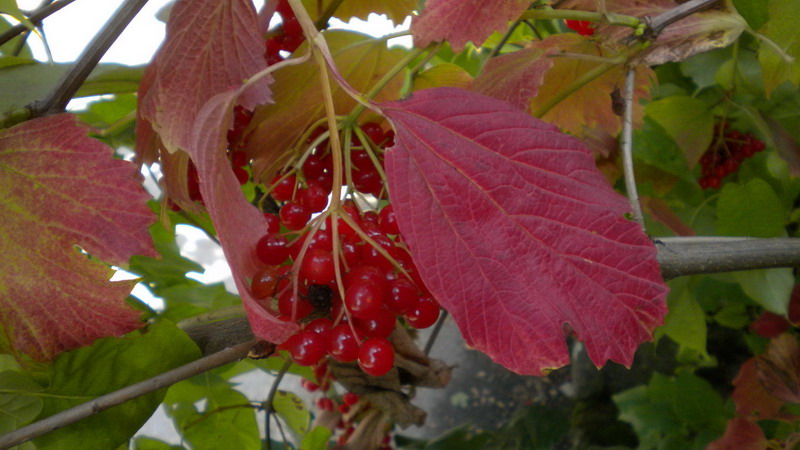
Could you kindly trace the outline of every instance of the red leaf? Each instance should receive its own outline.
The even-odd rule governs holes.
[[[554,58],[548,57],[549,52],[541,48],[531,47],[492,58],[486,63],[480,76],[475,79],[472,86],[473,91],[510,102],[520,109],[527,110],[530,104],[530,99],[536,96],[547,72],[554,65]]]
[[[731,396],[736,404],[736,411],[737,415],[746,416],[754,415],[756,420],[768,420],[777,418],[780,410],[784,402],[770,394],[759,381],[756,369],[755,358],[751,358],[742,365],[739,373],[733,381],[734,390]]]
[[[419,48],[427,47],[431,42],[447,41],[455,52],[460,52],[469,40],[479,46],[492,32],[506,29],[509,21],[516,19],[529,7],[531,1],[519,0],[428,0],[420,16],[414,18],[411,28],[415,46]]]
[[[97,338],[121,335],[141,326],[138,313],[124,302],[134,283],[108,283],[112,270],[76,250],[75,245],[107,263],[125,265],[133,254],[156,256],[147,230],[155,217],[146,205],[149,196],[139,184],[137,168],[131,163],[112,158],[113,149],[88,137],[86,127],[79,125],[73,115],[63,114],[29,121],[0,133],[0,272],[0,344],[10,346],[1,350],[26,354],[35,360],[46,361],[61,352],[89,344]]]
[[[468,344],[488,354],[495,361],[516,372],[537,375],[569,363],[564,325],[569,324],[586,346],[588,354],[598,366],[610,359],[629,366],[639,343],[652,338],[652,330],[662,322],[666,309],[664,300],[667,290],[660,275],[654,246],[638,225],[622,217],[630,209],[626,200],[610,188],[595,167],[591,154],[579,141],[501,101],[453,88],[437,88],[417,92],[407,101],[385,103],[380,106],[395,128],[397,144],[385,155],[392,200],[401,232],[408,242],[424,282],[437,299],[454,317]]]
[[[800,403],[800,347],[795,336],[790,333],[784,333],[783,335],[771,340],[765,353],[756,357],[756,366],[758,378],[767,391],[776,397],[786,402],[793,403]]]
[[[257,14],[250,0],[179,0],[172,8],[167,28],[167,38],[147,72],[140,91],[140,101],[141,117],[147,120],[159,136],[164,147],[171,152],[188,148],[195,119],[200,108],[214,95],[237,88],[252,75],[267,67],[263,55],[263,38],[260,34]],[[240,101],[245,108],[251,109],[257,104],[271,101],[267,85],[272,79],[266,76],[257,88],[248,91]],[[143,127],[144,133],[150,131]]]
[[[256,257],[254,249],[257,241],[267,231],[267,225],[262,213],[247,201],[243,194],[239,183],[224,152],[227,131],[233,123],[232,110],[239,91],[218,95],[210,100],[199,113],[193,133],[194,137],[189,148],[189,153],[196,166],[200,180],[200,188],[207,210],[216,230],[219,241],[232,271],[233,277],[244,305],[254,336],[271,342],[280,343],[299,329],[296,323],[279,321],[274,315],[260,306],[250,294],[248,278],[251,279],[262,266]]]
[[[734,418],[729,421],[724,435],[719,439],[709,444],[708,450],[761,450],[767,448],[768,442],[761,427],[753,421],[743,418]]]

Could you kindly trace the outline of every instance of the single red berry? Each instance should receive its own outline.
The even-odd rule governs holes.
[[[257,299],[262,299],[276,295],[276,289],[280,276],[277,267],[273,266],[266,266],[254,276],[251,282],[251,287],[250,291],[252,296]]]
[[[345,404],[340,404],[337,408],[340,413],[342,414],[346,414],[348,413],[350,409],[349,405]]]
[[[279,174],[273,178],[271,185],[272,187],[271,194],[276,201],[287,201],[292,199],[295,191],[296,179],[295,175],[284,176]]]
[[[307,224],[311,217],[311,212],[304,206],[296,202],[288,201],[281,208],[279,216],[284,226],[290,230],[296,231],[302,229]]]
[[[379,145],[382,143],[385,137],[384,131],[380,125],[374,122],[368,122],[361,125],[362,131],[367,135],[374,144]]]
[[[394,146],[395,138],[395,130],[391,129],[387,131],[386,130],[384,140],[384,144],[383,144],[385,148],[393,147]]]
[[[278,265],[285,261],[289,255],[289,249],[287,245],[287,239],[281,235],[268,233],[260,239],[256,245],[256,256],[264,263],[270,265]]]
[[[386,287],[385,280],[383,273],[380,269],[374,266],[364,265],[353,267],[345,276],[344,281],[344,285],[346,289],[359,280],[367,280],[377,285],[383,289]]]
[[[358,242],[355,238],[348,236],[344,236],[341,243],[341,249],[344,260],[348,268],[351,269],[359,265],[360,265],[360,247],[358,246]]]
[[[315,155],[309,155],[305,161],[302,166],[304,175],[307,180],[313,180],[319,177],[324,171],[324,169],[321,158]]]
[[[343,403],[349,406],[355,405],[359,400],[359,395],[355,393],[351,392],[347,392],[343,395],[342,399]]]
[[[707,177],[707,183],[709,188],[713,188],[716,189],[720,187],[721,183],[721,181],[719,177],[715,176],[709,176],[711,177]]]
[[[305,41],[305,37],[301,34],[299,35],[286,35],[283,41],[283,45],[282,49],[287,52],[292,53]]]
[[[368,154],[366,150],[352,150],[351,153],[351,162],[353,166],[356,170],[363,171],[374,171],[374,165]]]
[[[288,37],[299,36],[303,36],[303,31],[301,25],[296,17],[290,17],[288,18],[284,18],[282,23],[282,27],[284,34]]]
[[[404,276],[400,276],[395,280],[389,282],[387,292],[384,301],[386,306],[392,311],[398,314],[402,314],[411,309],[417,303],[417,286]]]
[[[308,248],[318,248],[329,251],[332,251],[333,245],[331,231],[326,228],[319,228],[312,238]]]
[[[388,340],[380,338],[371,338],[362,343],[358,355],[358,363],[362,370],[369,375],[374,376],[381,376],[387,373],[393,367],[395,354],[392,345]]]
[[[298,199],[300,203],[313,213],[319,212],[325,209],[328,203],[329,192],[325,190],[321,184],[315,181],[308,181],[308,188],[302,189],[298,192]]]
[[[349,324],[339,324],[330,331],[328,343],[328,352],[332,358],[340,362],[351,362],[357,359],[359,352],[359,342],[353,334]]]
[[[390,204],[384,207],[380,212],[379,217],[379,225],[381,230],[385,233],[391,235],[395,235],[399,234],[399,229],[397,223],[395,214],[393,210],[393,206]]]
[[[383,181],[377,171],[373,169],[374,170],[367,170],[353,171],[352,176],[354,187],[360,192],[373,195],[379,198],[383,187]]]
[[[303,258],[300,269],[301,279],[307,280],[311,284],[318,284],[329,285],[334,283],[335,277],[334,261],[331,252],[320,248],[312,248],[307,251]]]
[[[314,392],[318,390],[319,390],[320,386],[315,383],[314,383],[309,380],[305,378],[301,380],[301,386],[306,390],[309,392]]]
[[[293,10],[287,0],[278,0],[276,8],[276,12],[282,16],[283,20],[290,18],[294,18],[295,14]]]
[[[333,326],[332,322],[329,318],[321,317],[311,321],[304,326],[304,330],[308,330],[316,333],[321,335],[326,338],[326,340],[330,338],[330,332]]]
[[[385,271],[393,268],[392,262],[385,257],[381,252],[371,245],[366,244],[362,247],[361,254],[361,258],[364,264],[374,266]],[[392,257],[396,254],[393,242],[385,236],[372,236],[372,239],[386,252]]]
[[[280,220],[278,216],[274,214],[270,213],[264,213],[263,215],[265,220],[267,224],[266,228],[268,233],[275,234],[280,231]]]
[[[298,289],[298,295],[294,295],[291,289],[288,289],[280,295],[278,303],[278,308],[281,314],[292,318],[293,321],[302,320],[313,312],[313,306],[306,300],[303,297],[305,293]]]
[[[352,316],[364,319],[370,319],[376,316],[380,310],[383,300],[383,294],[380,286],[367,280],[359,280],[352,283],[345,291],[345,305]]]
[[[409,325],[415,328],[420,329],[427,328],[435,324],[439,317],[440,312],[440,308],[437,302],[430,298],[426,297],[420,297],[404,315],[405,318]]]
[[[323,397],[318,399],[316,404],[318,409],[322,411],[332,411],[336,408],[335,407],[334,401],[327,397]]]
[[[231,153],[231,162],[232,166],[237,167],[241,167],[245,166],[249,164],[249,158],[245,152],[240,150],[237,150]]]
[[[359,335],[365,337],[370,338],[375,337],[386,338],[391,334],[395,327],[396,322],[396,318],[395,314],[385,309],[380,309],[372,318],[366,319],[355,318],[355,325],[359,331]]]
[[[240,185],[245,185],[249,180],[249,173],[244,168],[240,167],[233,167],[233,171]]]
[[[302,366],[309,366],[315,364],[325,355],[326,345],[324,338],[316,333],[309,331],[302,331],[293,335],[278,347],[288,351],[295,363]]]
[[[564,20],[567,27],[575,31],[580,35],[585,36],[589,36],[593,35],[595,31],[590,21],[574,20]]]

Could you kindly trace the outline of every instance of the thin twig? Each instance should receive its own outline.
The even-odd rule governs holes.
[[[632,208],[634,220],[640,224],[644,230],[644,220],[637,189],[633,164],[632,149],[633,119],[635,76],[635,67],[629,67],[626,74],[624,98],[625,106],[621,139],[621,148],[623,159],[624,177],[628,198]]]
[[[424,350],[425,355],[429,355],[432,348],[444,323],[448,316],[448,312],[446,310],[442,310],[442,312],[429,338],[426,343]]]
[[[499,54],[502,48],[508,41],[513,33],[520,24],[521,22],[520,20],[516,20],[512,25],[506,32],[503,36],[498,44],[494,47],[490,53],[489,58],[493,58]]]
[[[58,413],[0,437],[0,449],[6,449],[22,443],[68,425],[122,403],[176,383],[193,376],[235,361],[245,357],[256,341],[247,341],[151,378],[96,398],[90,401]]]
[[[714,5],[719,0],[690,0],[652,18],[648,18],[649,25],[647,30],[645,31],[644,36],[649,39],[654,39],[668,26],[690,15],[708,8]]]
[[[31,14],[28,18],[33,25],[38,25],[42,20],[64,7],[75,1],[76,0],[61,0],[42,7]],[[0,34],[0,45],[2,45],[19,35],[28,30],[28,28],[23,24],[17,24]]]
[[[117,11],[106,25],[85,50],[71,70],[65,74],[57,87],[44,100],[35,102],[31,107],[34,117],[59,113],[64,111],[66,106],[106,52],[124,30],[130,22],[147,2],[147,0],[127,0]]]
[[[271,450],[271,435],[270,416],[274,411],[273,406],[273,402],[279,386],[282,379],[288,371],[292,363],[291,359],[287,359],[276,376],[270,388],[267,399],[264,402],[266,414],[265,424],[266,442],[267,449]]]

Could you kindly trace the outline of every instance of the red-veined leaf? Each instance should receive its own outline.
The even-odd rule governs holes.
[[[251,0],[178,0],[173,7],[167,27],[167,37],[147,72],[140,93],[140,116],[148,121],[158,135],[164,148],[171,152],[187,148],[191,140],[192,128],[199,110],[214,95],[236,88],[252,75],[265,68],[266,63],[263,57],[263,38],[260,34],[257,15]],[[270,92],[267,88],[270,78],[265,76],[259,86],[246,92],[239,101],[246,109],[252,109],[255,105],[270,101]]]
[[[218,94],[208,102],[198,114],[189,151],[196,166],[200,181],[200,190],[210,217],[215,227],[219,241],[229,265],[248,317],[254,336],[271,342],[280,343],[297,330],[297,323],[279,321],[274,315],[258,304],[249,292],[249,281],[262,266],[255,255],[255,243],[267,232],[266,222],[261,212],[247,201],[225,155],[227,131],[233,123],[232,114],[233,104],[239,92]]]
[[[472,90],[479,93],[508,101],[521,109],[528,109],[531,98],[537,95],[540,86],[543,82],[546,73],[553,65],[555,59],[548,56],[551,52],[542,48],[530,47],[490,59],[484,67],[479,77],[474,80]],[[558,51],[553,46],[552,51]]]
[[[121,335],[141,326],[138,313],[124,302],[133,286],[132,282],[109,283],[112,269],[78,251],[77,245],[93,256],[111,264],[125,265],[133,254],[156,256],[147,229],[156,218],[145,204],[149,197],[139,183],[136,167],[132,163],[112,158],[113,149],[87,136],[87,128],[78,124],[74,116],[64,114],[32,120],[0,133],[0,294],[0,350],[26,354],[36,360],[46,361],[61,352],[89,344],[97,338]]]
[[[467,343],[489,355],[493,360],[520,374],[540,374],[569,363],[565,338],[567,323],[585,345],[589,356],[598,366],[610,359],[630,366],[637,345],[652,338],[652,330],[661,323],[666,310],[664,299],[666,292],[655,257],[655,248],[638,225],[624,218],[630,207],[624,198],[612,190],[595,167],[590,152],[577,140],[501,101],[455,88],[436,88],[417,92],[408,100],[379,105],[396,130],[396,145],[386,153],[386,167],[392,200],[402,235],[407,241],[424,282],[440,303],[453,315]]]
[[[431,42],[447,41],[456,52],[460,52],[468,41],[472,41],[475,45],[479,45],[495,31],[505,30],[509,22],[520,16],[530,5],[531,1],[517,0],[428,0],[420,16],[413,18],[411,30],[415,46],[419,48],[427,47]]]

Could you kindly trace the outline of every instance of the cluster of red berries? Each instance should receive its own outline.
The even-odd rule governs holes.
[[[574,20],[565,20],[565,25],[580,35],[585,36],[592,36],[595,32],[593,24],[591,21]]]
[[[328,395],[329,382],[326,380],[320,384],[315,383],[304,378],[301,383],[306,390],[313,393],[319,391],[323,392],[323,396],[319,397],[315,402],[316,406],[319,411],[337,412],[341,415],[336,425],[336,430],[340,430],[337,439],[337,445],[341,446],[345,446],[355,431],[356,425],[359,418],[369,411],[372,407],[370,403],[361,398],[358,394],[351,392],[345,392],[338,400]],[[378,450],[391,450],[391,439],[390,430],[386,430],[386,434],[383,435],[382,446]],[[320,379],[319,371],[315,369],[315,376]]]
[[[266,47],[264,55],[268,65],[276,64],[284,59],[280,53],[282,51],[292,53],[304,42],[305,38],[300,24],[291,7],[286,0],[279,0],[276,11],[281,17],[282,21],[282,25],[278,33],[266,40],[265,45]]]
[[[333,235],[333,215],[328,215],[324,222],[309,226],[313,214],[325,210],[332,187],[332,152],[322,129],[313,131],[306,142],[315,148],[308,152],[300,170],[275,176],[269,193],[280,206],[279,214],[264,213],[269,227],[255,246],[256,257],[266,265],[251,281],[251,295],[268,310],[277,311],[281,319],[300,323],[303,329],[281,344],[297,364],[309,366],[324,363],[326,356],[340,362],[357,362],[365,373],[376,377],[387,373],[394,365],[394,349],[388,338],[400,319],[413,328],[428,328],[439,318],[439,305],[427,292],[398,229],[392,205],[386,205],[379,211],[360,211],[354,202],[348,200],[342,204],[336,216],[337,236]],[[353,187],[360,192],[381,198],[386,193],[377,166],[382,164],[382,148],[392,143],[393,133],[386,133],[377,123],[364,123],[353,136],[348,162]],[[337,257],[341,270],[341,287],[337,282],[335,267]],[[338,252],[334,254],[334,238]]]
[[[708,150],[700,157],[701,170],[700,187],[704,189],[719,189],[724,177],[737,171],[744,160],[765,149],[765,143],[749,133],[743,133],[737,130],[730,130],[728,122],[715,127],[714,139]]]
[[[253,116],[252,111],[247,110],[238,105],[234,108],[233,115],[233,128],[229,129],[227,133],[228,149],[228,155],[234,174],[241,185],[247,184],[250,177],[249,172],[244,168],[250,164],[249,158],[244,151],[238,149],[244,131],[249,124]],[[190,200],[200,203],[204,203],[200,189],[200,180],[194,163],[190,160],[188,164],[187,175],[187,188]]]

